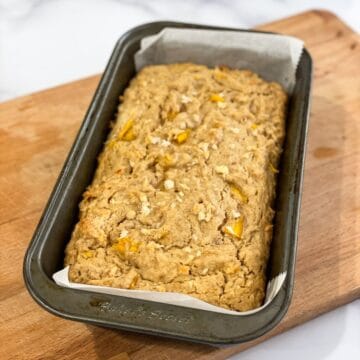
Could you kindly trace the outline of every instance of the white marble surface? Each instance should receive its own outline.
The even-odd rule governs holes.
[[[310,8],[326,8],[336,13],[358,32],[360,31],[360,0],[330,0],[326,1],[314,0],[293,1],[289,0],[255,0],[247,1],[225,0],[195,0],[191,1],[151,0],[102,0],[0,0],[0,102],[28,93],[93,74],[101,72],[104,68],[115,42],[124,31],[141,23],[157,20],[174,20],[237,27],[249,27],[283,17]],[[360,359],[360,300],[343,307],[233,357],[231,359],[294,359]]]

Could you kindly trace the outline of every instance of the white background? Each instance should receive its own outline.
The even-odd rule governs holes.
[[[246,28],[277,19],[310,8],[326,8],[336,13],[354,29],[360,33],[360,1],[332,0],[325,1],[257,0],[238,1],[234,0],[174,0],[117,0],[0,0],[0,102],[18,96],[86,76],[101,72],[104,68],[116,41],[125,31],[138,24],[156,20],[174,20],[207,24]],[[244,360],[281,359],[330,359],[360,359],[360,300],[329,313],[231,358]]]

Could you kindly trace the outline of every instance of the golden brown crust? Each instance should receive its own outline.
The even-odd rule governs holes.
[[[276,168],[278,164],[283,136],[287,96],[278,84],[266,82],[250,71],[221,68],[210,69],[204,66],[189,64],[147,66],[132,81],[125,93],[119,108],[119,114],[99,159],[99,165],[92,183],[84,194],[80,207],[80,219],[67,246],[65,264],[70,266],[70,279],[75,282],[124,288],[179,292],[191,295],[218,306],[240,311],[256,308],[262,304],[265,292],[265,273],[272,233],[273,211],[271,207],[275,194]]]

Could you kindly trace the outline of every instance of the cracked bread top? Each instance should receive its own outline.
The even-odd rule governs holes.
[[[82,196],[79,219],[66,250],[65,265],[70,265],[69,278],[74,282],[131,289],[139,289],[185,293],[215,305],[239,311],[245,311],[261,306],[264,300],[266,280],[265,274],[271,239],[276,176],[284,133],[287,96],[279,84],[266,82],[253,72],[222,67],[211,69],[203,65],[179,64],[147,66],[133,79],[122,97],[118,115],[99,159],[99,163],[93,181]]]

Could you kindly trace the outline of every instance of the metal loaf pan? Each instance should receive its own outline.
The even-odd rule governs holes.
[[[287,133],[279,173],[275,224],[269,266],[269,277],[287,270],[287,277],[279,293],[267,307],[254,314],[243,316],[236,316],[147,301],[64,288],[55,284],[51,277],[53,273],[62,268],[65,248],[78,217],[78,204],[85,189],[92,179],[97,162],[97,157],[101,150],[109,130],[109,123],[114,117],[120,96],[134,75],[134,54],[138,49],[142,38],[159,32],[165,27],[242,31],[246,30],[230,29],[173,22],[154,22],[134,28],[121,37],[116,45],[75,141],[36,230],[25,257],[24,264],[24,279],[29,292],[40,305],[52,313],[64,318],[109,327],[217,345],[239,343],[251,340],[264,334],[277,325],[289,307],[293,288],[301,191],[303,174],[312,72],[312,61],[308,52],[304,50],[301,57],[296,76],[296,85],[290,100],[287,121]]]

